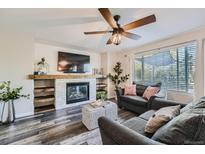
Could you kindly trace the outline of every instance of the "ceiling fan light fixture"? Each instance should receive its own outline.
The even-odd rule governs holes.
[[[121,43],[122,35],[120,33],[116,33],[114,34],[113,34],[111,38],[111,42],[116,45],[119,45]]]

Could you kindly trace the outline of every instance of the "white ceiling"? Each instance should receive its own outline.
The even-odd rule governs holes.
[[[35,38],[38,40],[56,43],[61,44],[72,47],[78,49],[82,49],[90,51],[100,52],[111,51],[125,51],[129,49],[135,48],[141,45],[166,38],[194,29],[198,27],[205,26],[205,9],[142,9],[144,8],[136,9],[120,9],[114,8],[110,9],[113,15],[120,14],[121,18],[119,22],[122,25],[144,17],[153,14],[156,16],[157,22],[129,31],[142,36],[141,40],[134,40],[123,38],[122,42],[119,46],[113,45],[106,45],[106,43],[109,38],[111,34],[99,35],[84,35],[83,32],[88,31],[105,30],[109,30],[110,28],[97,9],[0,9],[0,16],[2,23],[7,23],[11,25],[19,25],[24,26],[28,28],[34,32]]]

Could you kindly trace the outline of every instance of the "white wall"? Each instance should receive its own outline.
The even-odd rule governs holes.
[[[11,81],[13,87],[18,87],[23,86],[23,90],[22,93],[25,94],[31,94],[30,99],[27,99],[23,98],[16,101],[15,100],[16,117],[19,117],[31,115],[34,113],[33,102],[33,81],[27,79],[27,75],[32,73],[33,71],[33,67],[32,63],[33,59],[33,52],[34,46],[33,39],[31,34],[20,29],[15,30],[11,29],[7,29],[3,28],[5,29],[0,29],[0,81]],[[2,110],[2,106],[1,105],[0,110]]]
[[[88,55],[90,56],[91,72],[92,74],[92,69],[95,68],[100,68],[101,66],[101,61],[100,54],[98,53],[83,51],[78,50],[69,48],[67,47],[53,45],[51,44],[35,43],[35,50],[34,57],[35,55],[34,62],[35,63],[40,61],[42,57],[45,57],[47,62],[49,65],[49,73],[53,74],[58,73],[57,70],[58,50],[59,51],[74,53]]]
[[[102,53],[101,56],[101,66],[103,69],[105,74],[113,73],[113,68],[117,62],[121,62],[122,63],[122,67],[123,71],[122,75],[128,74],[130,73],[129,68],[130,68],[129,65],[125,65],[130,63],[130,57],[128,55],[117,52],[105,52],[107,53]],[[112,98],[115,97],[115,90],[114,92],[115,87],[114,86],[110,80],[109,79],[107,83],[108,85],[107,89],[108,91],[108,98]],[[129,80],[126,82],[128,83],[131,81]]]
[[[113,54],[115,58],[109,59],[111,60],[110,64],[111,63],[118,61],[122,62],[123,67],[125,71],[125,73],[127,73],[131,74],[131,78],[129,81],[131,84],[133,73],[133,62],[134,54],[143,52],[155,49],[173,45],[177,44],[191,41],[196,40],[197,44],[198,44],[197,59],[196,63],[195,82],[195,98],[198,98],[205,95],[204,86],[205,86],[204,77],[204,61],[205,63],[203,41],[205,37],[205,28],[200,28],[200,29],[193,31],[185,33],[163,40],[144,45],[133,50],[129,51],[120,52],[112,53]],[[117,57],[116,55],[117,53]]]

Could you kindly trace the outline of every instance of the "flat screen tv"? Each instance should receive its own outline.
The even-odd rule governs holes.
[[[59,50],[58,55],[58,71],[60,71],[66,73],[83,73],[90,72],[90,56],[78,54],[64,52],[60,52]]]

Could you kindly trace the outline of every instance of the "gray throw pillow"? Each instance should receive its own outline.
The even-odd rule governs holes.
[[[181,114],[170,121],[165,125],[158,129],[154,135],[153,135],[152,139],[166,144],[205,144],[205,109],[203,108],[197,108],[195,109],[191,109]]]
[[[196,100],[190,103],[180,110],[180,114],[181,113],[188,111],[189,109],[200,108],[205,108],[205,98],[202,97],[202,98]]]
[[[139,84],[136,84],[136,92],[138,96],[142,96],[144,92],[148,86],[143,85]]]
[[[178,106],[174,106],[164,107],[155,112],[155,114],[151,117],[149,119],[145,127],[145,132],[149,133],[153,133],[157,131],[157,129],[158,129],[172,119],[176,116],[180,114],[180,105],[176,105]]]

